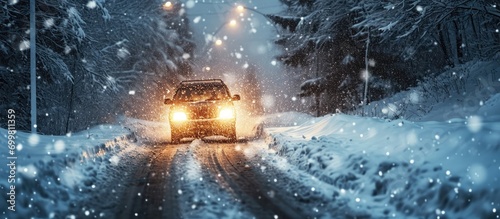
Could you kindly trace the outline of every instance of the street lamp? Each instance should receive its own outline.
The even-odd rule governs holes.
[[[168,1],[163,4],[163,9],[166,10],[171,10],[173,7],[173,3],[170,1]]]
[[[249,10],[261,15],[267,19],[272,25],[273,23],[273,22],[269,16],[269,15],[263,13],[253,8],[250,8],[242,5],[238,5],[237,7],[236,5],[236,11],[241,12],[239,13],[243,13],[245,10]],[[278,33],[278,28],[274,25],[273,26],[276,30]]]
[[[237,24],[236,20],[232,19],[229,23],[230,26],[236,26]]]

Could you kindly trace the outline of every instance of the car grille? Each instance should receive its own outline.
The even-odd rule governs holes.
[[[191,119],[210,119],[217,118],[217,108],[215,104],[199,103],[197,103],[190,107],[191,115]]]

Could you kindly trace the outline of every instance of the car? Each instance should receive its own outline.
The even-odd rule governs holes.
[[[169,119],[171,130],[171,141],[177,143],[184,138],[189,137],[200,138],[210,136],[223,136],[233,141],[237,141],[236,130],[236,112],[233,102],[240,100],[240,95],[231,96],[229,89],[221,79],[208,79],[206,80],[190,80],[182,81],[177,87],[172,99],[165,99],[164,103],[170,106]]]

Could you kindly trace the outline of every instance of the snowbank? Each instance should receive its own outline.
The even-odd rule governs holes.
[[[270,149],[286,159],[287,163],[307,172],[327,185],[316,190],[329,192],[325,195],[355,211],[354,215],[369,215],[374,218],[394,217],[399,218],[428,218],[432,217],[457,218],[490,218],[499,217],[500,201],[500,166],[499,162],[500,152],[500,123],[488,120],[473,120],[456,119],[445,122],[413,122],[405,120],[387,120],[344,115],[329,115],[313,119],[299,126],[265,129],[269,135],[266,140]],[[496,102],[492,100],[482,108],[488,112],[487,106],[497,106],[499,97],[495,97]],[[275,165],[286,166],[279,163]]]
[[[121,161],[122,153],[134,151],[136,147],[131,147],[135,137],[130,131],[120,126],[110,125],[101,125],[81,132],[69,134],[65,136],[48,136],[19,132],[15,132],[15,159],[10,158],[6,148],[2,149],[1,158],[5,163],[15,162],[15,172],[7,168],[0,168],[0,190],[5,191],[11,186],[15,186],[15,212],[2,207],[2,216],[8,218],[29,218],[35,215],[41,218],[55,218],[76,217],[70,213],[84,210],[81,215],[90,215],[89,210],[81,209],[75,209],[75,204],[88,198],[88,192],[95,189],[99,182],[108,176],[99,175],[110,165],[118,165]],[[7,145],[8,133],[7,129],[0,129],[0,145]],[[2,192],[2,206],[10,199],[10,195]],[[14,173],[15,182],[7,182],[8,177]]]
[[[478,112],[478,109],[483,107],[487,101],[500,93],[500,60],[494,60],[490,61],[473,61],[448,70],[434,77],[427,78],[416,87],[411,88],[407,91],[400,92],[393,96],[382,100],[372,102],[367,105],[351,113],[354,114],[384,118],[402,118],[414,121],[445,121],[456,118],[467,118],[471,116],[492,117],[500,118],[500,109],[498,105],[491,109],[490,113]],[[488,120],[492,120],[496,118],[485,118]]]

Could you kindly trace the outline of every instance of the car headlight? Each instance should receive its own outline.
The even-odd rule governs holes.
[[[235,117],[235,113],[234,108],[222,108],[219,112],[219,118],[222,119],[231,119]]]
[[[186,113],[181,111],[176,111],[178,112],[173,112],[172,117],[172,121],[186,121],[187,119],[187,115]]]

